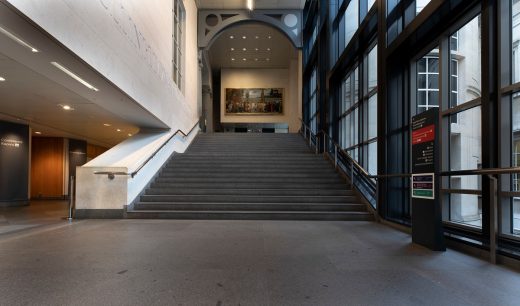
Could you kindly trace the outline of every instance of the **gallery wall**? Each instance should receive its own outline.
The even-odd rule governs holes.
[[[290,69],[222,69],[221,74],[220,107],[221,123],[285,123],[289,124],[289,131],[293,133],[297,132],[300,126],[299,118],[301,118],[301,100],[299,80],[299,66],[297,60],[291,60]],[[283,115],[234,115],[226,114],[225,109],[226,100],[225,95],[226,88],[284,88],[284,106]]]
[[[9,206],[24,205],[28,204],[29,165],[29,154],[30,150],[29,129],[28,125],[23,125],[0,121],[0,206]]]

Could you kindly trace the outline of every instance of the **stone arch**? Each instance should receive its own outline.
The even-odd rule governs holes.
[[[286,35],[296,48],[302,48],[302,15],[300,10],[255,10],[251,12],[242,10],[203,10],[199,11],[198,22],[198,46],[202,49],[207,49],[216,38],[225,30],[235,25],[250,21],[262,22],[279,30]]]

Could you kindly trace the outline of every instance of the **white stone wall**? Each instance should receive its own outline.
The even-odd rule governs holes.
[[[9,0],[9,2],[67,47],[155,116],[172,128],[188,128],[198,117],[197,111],[198,77],[199,71],[197,49],[197,8],[194,0],[183,0],[186,11],[185,68],[184,78],[185,82],[184,93],[178,90],[172,79],[172,0],[90,0],[86,1],[72,0]]]

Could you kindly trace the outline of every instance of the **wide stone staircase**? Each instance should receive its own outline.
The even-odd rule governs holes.
[[[199,134],[184,154],[175,154],[161,170],[154,180],[127,213],[127,218],[180,219],[232,219],[281,220],[373,220],[373,216],[346,183],[323,157],[312,152],[299,134],[274,134],[217,133],[213,134]]]

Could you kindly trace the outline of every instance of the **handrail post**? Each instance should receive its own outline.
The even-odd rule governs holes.
[[[351,189],[354,189],[354,161],[351,157],[351,170],[350,168],[351,172]]]
[[[322,134],[323,136],[323,150],[322,154],[325,154],[325,151],[327,151],[328,154],[328,147],[327,150],[326,149],[326,139],[327,134],[323,132]]]
[[[497,237],[498,231],[497,205],[498,206],[497,178],[491,175],[488,175],[489,181],[489,189],[491,193],[490,214],[490,263],[496,264]]]
[[[69,212],[67,220],[70,222],[73,220],[73,206],[75,195],[75,187],[74,189],[75,182],[75,178],[74,176],[70,176],[69,187]]]

